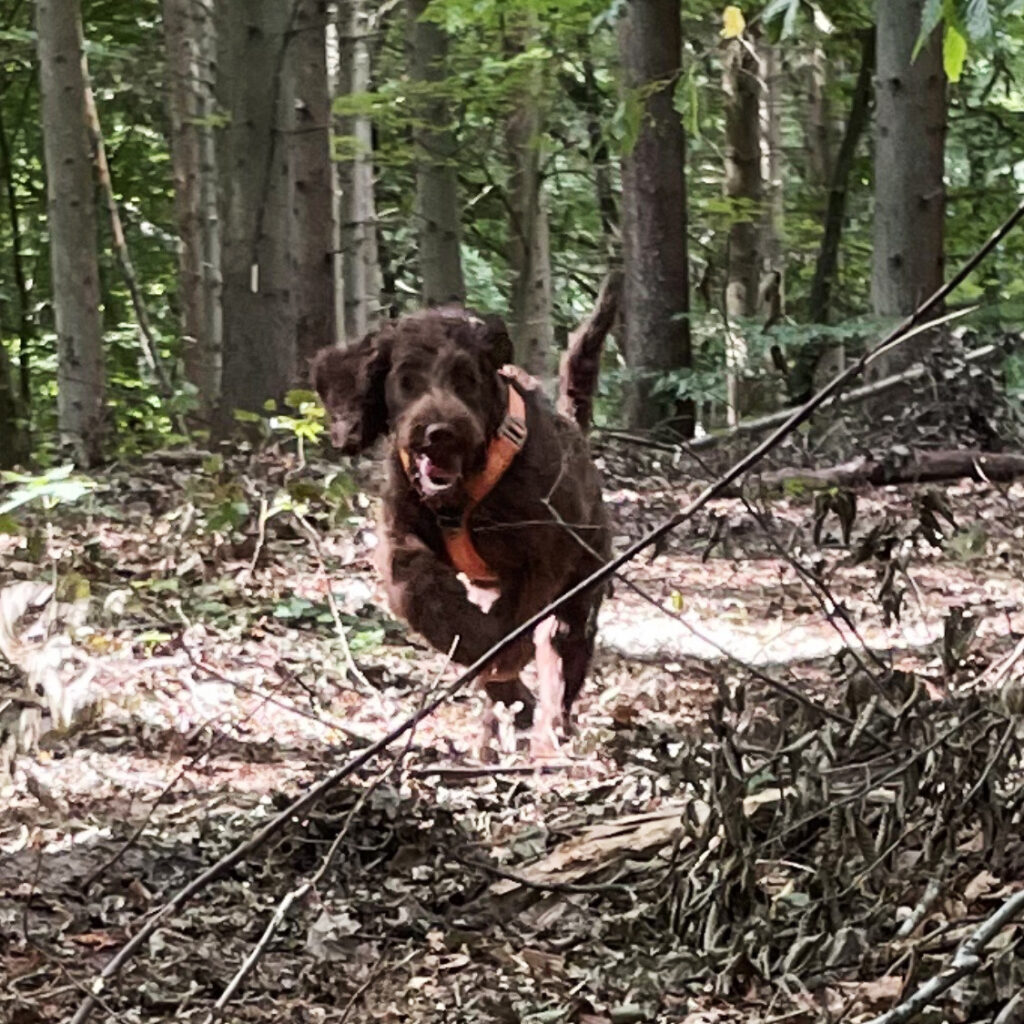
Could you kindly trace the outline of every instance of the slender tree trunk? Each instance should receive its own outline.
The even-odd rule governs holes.
[[[338,118],[338,133],[342,138],[343,156],[338,165],[340,192],[340,242],[344,299],[344,334],[349,344],[362,337],[377,324],[381,313],[381,280],[378,250],[372,133],[370,119],[359,115],[347,115]],[[337,9],[339,44],[339,96],[350,96],[368,92],[371,86],[371,56],[368,38],[370,19],[368,0],[339,0]]]
[[[292,249],[292,179],[285,145],[281,145],[281,97],[293,92],[282,79],[287,70],[286,51],[291,8],[278,0],[253,0],[246,4],[222,0],[217,9],[223,21],[218,26],[218,81],[220,106],[229,118],[218,159],[224,231],[223,272],[223,377],[219,426],[222,431],[230,427],[233,409],[261,410],[268,398],[280,397],[297,376],[295,315],[293,287],[295,258]]]
[[[761,90],[761,170],[765,187],[766,201],[763,217],[761,247],[764,271],[784,274],[782,240],[784,232],[784,211],[781,82],[782,77],[778,47],[761,38],[757,47],[763,72],[763,86]]]
[[[333,198],[334,171],[330,151],[330,103],[326,57],[327,0],[293,0],[295,11],[291,35],[287,43],[282,108],[287,120],[286,153],[292,175],[291,188],[294,272],[293,302],[296,315],[296,356],[300,378],[305,380],[308,364],[319,348],[337,343],[332,252],[335,242]]]
[[[904,316],[941,285],[943,279],[944,161],[946,110],[941,33],[939,29],[912,60],[921,21],[923,0],[879,0],[877,7],[876,135],[875,144],[875,199],[872,300],[877,315]],[[933,339],[926,334],[910,340],[873,364],[873,373],[883,375],[894,373],[920,358]]]
[[[828,95],[829,65],[823,48],[819,45],[813,45],[805,68],[806,94],[806,116],[804,122],[804,134],[807,157],[807,178],[812,185],[824,186],[832,179],[832,149],[830,104]]]
[[[619,248],[619,214],[612,182],[610,149],[603,128],[603,116],[601,92],[597,82],[593,61],[588,57],[583,61],[584,81],[587,97],[587,129],[595,178],[595,189],[603,233],[610,256]]]
[[[0,104],[0,162],[3,168],[4,185],[10,217],[13,273],[18,304],[18,324],[20,385],[16,393],[20,396],[18,404],[26,410],[31,406],[31,391],[29,348],[35,334],[31,310],[31,297],[23,259],[21,218],[9,139]]]
[[[28,454],[27,434],[24,421],[24,411],[14,379],[13,372],[6,349],[0,342],[0,440],[0,469],[9,469],[22,462]]]
[[[417,127],[414,131],[416,157],[416,215],[420,244],[420,261],[423,300],[427,303],[443,303],[453,298],[464,300],[465,290],[460,251],[460,214],[455,160],[456,140],[448,105],[439,86],[446,77],[447,38],[441,26],[421,17],[430,0],[408,0],[410,62],[410,77],[421,93],[416,106]]]
[[[679,0],[631,0],[618,27],[623,83],[627,103],[640,104],[637,137],[622,159],[622,230],[624,267],[624,328],[627,357],[632,376],[625,409],[631,427],[651,427],[674,418],[677,429],[689,436],[693,426],[692,402],[669,399],[653,391],[659,375],[691,365],[685,159],[685,140],[682,123],[672,101],[681,66],[681,16]]]
[[[58,348],[58,419],[62,440],[70,446],[77,462],[87,467],[101,459],[105,427],[104,406],[105,384],[93,172],[86,117],[82,30],[79,4],[73,0],[36,0],[36,22],[40,67],[42,121],[48,196],[48,219],[54,307]]]
[[[862,36],[860,66],[845,130],[832,173],[823,234],[810,291],[809,315],[811,322],[828,323],[831,290],[836,272],[850,179],[858,146],[869,118],[872,96],[875,49],[874,28],[866,31]]]
[[[731,207],[731,222],[728,237],[728,261],[726,291],[726,310],[730,323],[726,341],[726,362],[729,422],[733,423],[747,411],[747,397],[743,379],[748,360],[746,339],[742,327],[732,323],[734,318],[752,318],[757,314],[761,267],[760,249],[764,194],[760,121],[762,74],[755,40],[745,36],[727,42],[724,73],[726,149],[725,158],[725,192]]]
[[[506,142],[511,170],[508,192],[509,212],[510,267],[512,274],[511,333],[517,363],[530,373],[543,378],[552,373],[551,356],[554,345],[552,315],[552,295],[548,215],[546,197],[540,167],[543,115],[540,107],[542,88],[540,69],[535,66],[526,71],[518,100],[506,124]],[[511,51],[522,52],[536,33],[536,23],[526,22],[509,41]]]
[[[833,167],[822,236],[810,290],[809,305],[809,320],[816,323],[829,323],[831,294],[837,270],[840,242],[844,226],[847,197],[858,146],[869,119],[873,94],[875,35],[873,27],[862,34],[860,64],[846,124]],[[802,404],[815,391],[815,378],[820,375],[829,378],[842,370],[845,360],[845,345],[820,335],[811,339],[800,348],[787,375],[788,398],[791,404]]]
[[[604,238],[609,258],[617,258],[619,246],[619,214],[612,181],[610,149],[604,131],[605,120],[611,114],[604,109],[602,92],[598,83],[593,60],[586,51],[590,44],[589,36],[580,40],[580,50],[585,53],[582,64],[583,76],[582,82],[570,73],[564,73],[560,79],[568,96],[584,116],[589,144],[588,162],[593,169],[595,194]]]
[[[115,255],[128,291],[139,332],[144,357],[158,384],[165,399],[171,396],[171,384],[162,364],[156,337],[152,329],[145,303],[127,243],[109,167],[101,126],[89,75],[87,62],[83,57],[83,73],[85,81],[85,95],[86,117],[90,143],[97,178],[106,203]]]
[[[215,71],[215,26],[210,5],[192,0],[164,0],[164,25],[169,74],[170,141],[179,255],[179,291],[185,376],[196,389],[199,419],[209,425],[220,396],[222,361],[220,226],[216,192],[217,186],[215,135],[211,120],[214,111],[213,82]]]

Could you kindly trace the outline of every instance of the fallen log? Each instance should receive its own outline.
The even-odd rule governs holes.
[[[835,487],[877,486],[933,482],[965,478],[981,481],[1008,481],[1024,475],[1024,454],[996,453],[973,450],[905,450],[880,460],[861,457],[834,466],[817,469],[787,468],[762,474],[757,479],[759,486],[767,491],[823,490]],[[737,493],[744,485],[738,485],[732,492]]]
[[[576,422],[584,432],[588,431],[592,421],[594,395],[597,388],[603,344],[618,315],[623,279],[622,272],[614,271],[608,274],[602,284],[593,311],[569,336],[568,346],[560,361],[558,411]]]

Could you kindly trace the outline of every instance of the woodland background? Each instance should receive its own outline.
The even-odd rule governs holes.
[[[667,422],[680,402],[697,402],[705,427],[806,396],[822,356],[856,355],[885,317],[909,313],[1014,205],[1021,179],[1018,71],[1022,26],[1016,4],[921,2],[813,4],[784,0],[727,15],[715,4],[557,2],[383,4],[146,4],[37,4],[16,0],[4,11],[0,120],[3,219],[0,252],[0,412],[8,464],[28,453],[52,463],[58,427],[80,462],[166,443],[187,425],[224,434],[240,410],[258,413],[299,384],[317,347],[361,336],[379,317],[453,295],[510,317],[521,364],[549,375],[568,331],[588,310],[610,265],[626,269],[623,312],[602,385],[611,421],[647,427]],[[1019,320],[1018,236],[1009,237],[1000,260],[987,262],[955,299],[981,306],[971,324],[993,331]],[[900,369],[916,354],[908,344],[882,370]]]
[[[657,0],[163,0],[8,0],[0,11],[0,962],[0,1021],[402,1021],[608,1024],[735,1021],[899,1024],[912,1018],[1014,1024],[1024,1019],[1024,523],[1021,233],[1011,229],[942,304],[926,301],[1009,218],[1024,214],[1024,21],[1021,0],[776,0],[752,6]],[[371,567],[379,468],[373,459],[332,459],[305,369],[319,347],[352,341],[384,317],[453,296],[508,317],[520,363],[552,384],[560,351],[603,294],[618,303],[591,434],[618,550],[651,552],[620,567],[601,616],[596,664],[563,763],[476,765],[469,758],[481,697],[387,614]],[[733,461],[915,309],[926,327],[874,359],[857,386],[709,491]]]

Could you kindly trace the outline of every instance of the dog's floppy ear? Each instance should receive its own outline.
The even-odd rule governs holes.
[[[503,319],[496,314],[489,314],[483,318],[484,324],[484,343],[496,368],[499,369],[503,366],[514,362],[514,351],[507,327]]]
[[[385,394],[385,380],[390,368],[391,334],[387,329],[367,334],[358,344],[345,349],[333,347],[321,350],[314,359],[311,370],[314,385],[328,414],[331,439],[334,446],[346,454],[355,454],[368,448],[389,427]]]

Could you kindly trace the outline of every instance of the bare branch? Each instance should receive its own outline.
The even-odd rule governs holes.
[[[921,986],[906,1000],[879,1017],[872,1020],[867,1024],[904,1024],[932,1003],[961,978],[978,970],[983,962],[981,954],[984,949],[1001,930],[1024,912],[1024,888],[1022,888],[979,926],[957,951],[948,967]],[[1001,1014],[1000,1019],[1006,1012],[1007,1006]]]

